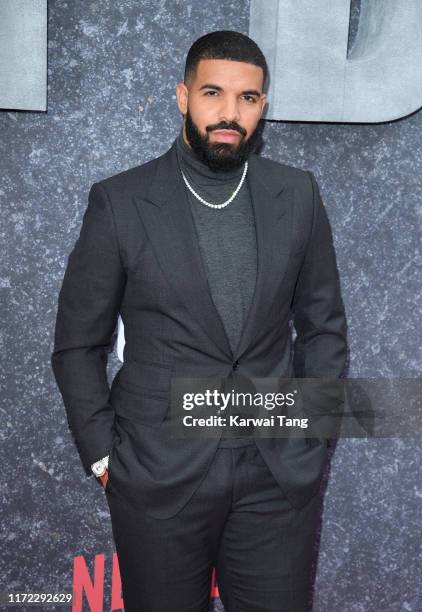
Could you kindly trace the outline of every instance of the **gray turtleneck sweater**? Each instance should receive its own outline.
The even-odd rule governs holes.
[[[255,287],[257,260],[254,215],[247,177],[233,201],[221,209],[210,208],[202,203],[186,188],[196,231],[202,259],[207,276],[211,296],[222,321],[233,352],[237,348],[249,309]],[[210,203],[219,204],[227,200],[239,184],[245,166],[223,172],[215,172],[199,159],[191,147],[184,141],[182,128],[176,140],[176,147],[179,165],[193,189],[203,198]],[[224,442],[220,442],[220,446],[239,446],[252,443],[251,439],[245,439],[235,431],[225,428],[222,435]]]

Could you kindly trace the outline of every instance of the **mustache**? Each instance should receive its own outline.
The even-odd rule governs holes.
[[[207,132],[209,132],[217,130],[230,130],[235,131],[239,133],[243,136],[247,135],[246,134],[246,130],[245,130],[236,124],[219,124],[215,126],[208,126],[206,129]]]

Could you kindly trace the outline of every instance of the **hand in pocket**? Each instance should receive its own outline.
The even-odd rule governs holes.
[[[104,474],[98,477],[98,479],[105,490],[108,480],[108,470],[105,470]]]

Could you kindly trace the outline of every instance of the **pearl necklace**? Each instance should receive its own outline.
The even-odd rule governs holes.
[[[228,200],[227,200],[221,204],[213,204],[208,202],[196,193],[189,183],[183,171],[181,171],[184,181],[186,185],[193,195],[200,201],[204,204],[210,207],[219,209],[224,207],[228,205],[236,196],[242,186],[243,183],[246,176],[247,171],[248,167],[248,161],[246,161],[241,179],[238,186]]]

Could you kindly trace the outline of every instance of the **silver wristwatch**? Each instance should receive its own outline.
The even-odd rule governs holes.
[[[93,463],[91,466],[92,472],[93,470],[94,475],[98,477],[103,475],[108,467],[109,454],[98,461]]]

